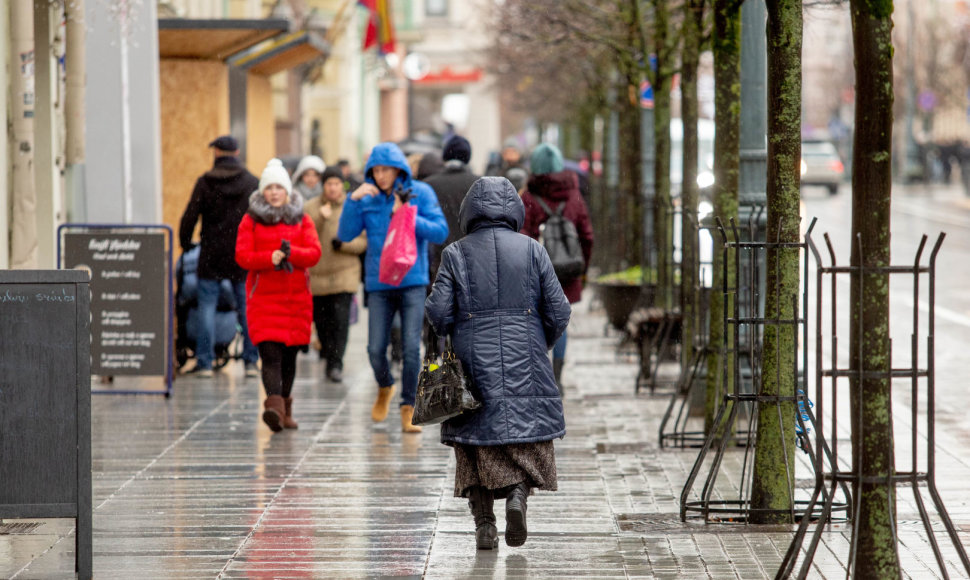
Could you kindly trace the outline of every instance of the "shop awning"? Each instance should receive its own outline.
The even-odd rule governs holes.
[[[225,60],[238,53],[289,30],[289,22],[284,19],[195,19],[166,18],[158,20],[159,34],[159,55],[163,58],[178,58],[216,60]]]
[[[293,68],[329,54],[330,47],[328,42],[317,33],[308,31],[301,31],[283,36],[264,46],[256,49],[231,61],[233,66],[245,69],[249,72],[262,75],[270,75]]]

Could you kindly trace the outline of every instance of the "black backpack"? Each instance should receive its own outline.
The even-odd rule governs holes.
[[[540,226],[540,242],[546,250],[549,256],[557,277],[561,283],[569,282],[583,274],[585,267],[585,262],[577,230],[574,223],[563,216],[563,212],[566,202],[561,203],[554,213],[542,199],[536,196],[534,198],[549,218]]]

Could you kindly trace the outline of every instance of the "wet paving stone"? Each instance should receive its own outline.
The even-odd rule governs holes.
[[[638,360],[628,353],[616,353],[617,335],[603,336],[603,313],[578,305],[571,328],[566,383],[567,438],[556,442],[560,491],[533,495],[529,501],[529,541],[517,549],[504,545],[504,503],[495,502],[501,545],[494,551],[475,550],[474,524],[465,500],[453,497],[454,458],[451,449],[439,443],[437,426],[419,435],[402,435],[396,413],[376,426],[369,418],[375,387],[365,354],[365,324],[353,326],[342,385],[321,380],[323,367],[311,356],[301,357],[294,398],[299,429],[273,435],[260,423],[261,397],[258,381],[244,379],[240,364],[210,380],[179,378],[171,399],[148,396],[97,396],[93,401],[94,568],[97,579],[323,578],[531,579],[535,578],[758,579],[773,576],[791,537],[791,527],[705,524],[679,521],[679,497],[697,450],[659,448],[656,435],[669,395],[633,392]],[[40,524],[23,534],[0,534],[0,578],[45,579],[74,578],[73,522],[69,520],[29,520]],[[970,539],[970,462],[960,454],[957,435],[938,434],[948,451],[939,477],[941,492],[964,539]],[[900,553],[910,577],[935,578],[931,547],[922,533],[912,495],[900,494]],[[811,577],[844,578],[849,543],[847,527],[835,525],[824,531]],[[739,454],[728,453],[714,496],[728,498],[740,472]],[[941,537],[942,554],[958,573],[955,550]]]

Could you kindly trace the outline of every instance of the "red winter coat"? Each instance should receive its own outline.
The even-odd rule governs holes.
[[[263,196],[257,191],[251,198],[250,211],[239,224],[236,245],[236,262],[249,273],[246,282],[247,300],[246,309],[249,334],[253,344],[270,341],[292,346],[309,344],[312,318],[312,300],[307,269],[316,264],[322,252],[312,220],[302,213],[302,198],[299,198],[298,209],[293,201],[285,208],[295,210],[278,223],[266,223],[259,211],[254,211],[254,197],[259,196],[256,206]],[[291,247],[289,261],[293,266],[293,271],[276,270],[271,258],[273,251],[280,249],[282,239],[290,240]],[[264,201],[259,209],[265,210],[268,205]],[[294,193],[290,197],[297,198],[299,194]]]
[[[577,175],[572,171],[566,170],[554,173],[530,176],[526,190],[521,197],[525,207],[525,222],[520,232],[535,239],[539,239],[540,225],[548,219],[546,212],[535,200],[534,196],[542,197],[551,210],[555,211],[562,202],[566,203],[563,213],[564,217],[573,223],[576,227],[585,261],[585,268],[589,267],[593,244],[593,233],[588,210],[579,190]],[[570,303],[580,302],[583,288],[583,275],[563,284],[563,290]]]

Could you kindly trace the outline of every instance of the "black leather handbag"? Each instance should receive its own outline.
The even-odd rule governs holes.
[[[412,423],[416,425],[427,425],[439,423],[454,417],[472,412],[480,408],[482,404],[471,391],[460,361],[455,355],[449,342],[441,356],[433,352],[427,354],[419,376]],[[437,339],[432,343],[437,345]]]

